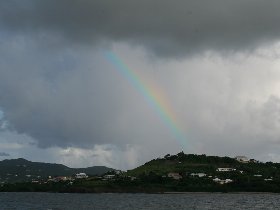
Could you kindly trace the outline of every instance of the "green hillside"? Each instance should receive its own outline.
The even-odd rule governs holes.
[[[167,155],[163,158],[154,159],[148,162],[141,166],[127,172],[128,176],[139,176],[145,174],[153,173],[159,175],[165,175],[171,172],[175,172],[179,173],[183,176],[190,173],[205,173],[212,176],[224,174],[220,172],[216,172],[217,168],[232,168],[236,169],[235,174],[240,175],[241,170],[243,174],[252,175],[260,174],[264,177],[270,177],[272,176],[276,178],[280,176],[280,164],[271,162],[263,163],[253,160],[251,160],[247,163],[242,163],[233,158],[227,157],[210,156],[202,155],[189,154],[185,154],[182,152],[175,155]]]
[[[263,163],[244,157],[244,161],[229,157],[224,157],[188,154],[182,152],[175,155],[166,155],[165,157],[152,160],[132,170],[126,172],[114,171],[109,172],[102,176],[92,176],[82,179],[59,181],[48,181],[30,182],[35,176],[63,176],[72,175],[79,172],[84,172],[90,175],[106,172],[112,170],[105,167],[97,167],[74,169],[58,164],[36,163],[21,159],[0,161],[0,172],[1,180],[6,182],[22,178],[25,182],[14,184],[0,184],[0,192],[14,191],[73,192],[142,192],[153,193],[176,192],[275,192],[280,193],[280,164],[269,162]],[[26,181],[28,173],[32,175]]]
[[[83,172],[89,175],[100,175],[112,170],[113,169],[102,166],[96,166],[85,168],[70,168],[64,165],[60,164],[49,163],[33,162],[21,158],[17,159],[6,160],[0,161],[0,182],[10,182],[29,181],[33,179],[36,179],[40,178],[44,179],[50,176],[69,176],[73,175],[77,173]]]

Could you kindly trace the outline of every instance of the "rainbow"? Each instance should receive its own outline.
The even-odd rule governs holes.
[[[178,125],[176,118],[176,116],[167,102],[167,100],[164,100],[163,94],[160,93],[159,89],[158,89],[147,84],[137,73],[126,66],[117,55],[111,52],[106,52],[105,55],[108,60],[112,63],[118,72],[129,81],[132,86],[137,90],[138,90],[148,103],[157,113],[160,118],[165,125],[180,144],[183,150],[186,146],[186,138],[184,134]]]

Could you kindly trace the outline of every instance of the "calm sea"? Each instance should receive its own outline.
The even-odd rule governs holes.
[[[123,210],[128,209],[164,209],[168,210],[173,209],[179,210],[180,209],[253,209],[280,209],[280,194],[234,194],[204,193],[172,194],[73,194],[39,193],[0,193],[0,209],[32,209],[36,210],[45,209],[43,210],[50,209],[56,210],[61,209],[76,209],[80,210],[85,209],[119,209]]]

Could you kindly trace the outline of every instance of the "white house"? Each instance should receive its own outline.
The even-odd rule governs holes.
[[[264,181],[273,181],[273,179],[271,178],[266,178],[268,179],[264,179]]]
[[[105,174],[103,178],[106,180],[111,180],[115,178],[115,175],[111,175],[107,174],[106,176]]]
[[[190,176],[197,177],[202,178],[200,177],[204,177],[208,174],[202,173],[191,173]]]
[[[123,172],[120,170],[115,170],[115,172],[118,176],[119,175]]]
[[[217,170],[215,171],[221,172],[225,172],[236,171],[236,169],[232,168],[217,168]]]
[[[237,156],[234,158],[238,161],[242,163],[246,163],[250,162],[250,159],[245,156]]]
[[[225,179],[224,182],[225,184],[233,182],[233,180],[231,179]]]
[[[215,182],[221,184],[227,184],[233,182],[233,180],[229,179],[221,180],[223,179],[216,178],[212,180]]]
[[[78,179],[88,178],[89,177],[85,174],[87,173],[79,173],[74,176]]]

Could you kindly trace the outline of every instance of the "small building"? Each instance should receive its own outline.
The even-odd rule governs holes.
[[[249,163],[250,161],[250,159],[248,157],[244,156],[236,156],[235,159],[240,162],[243,163]]]
[[[273,181],[273,179],[271,178],[266,178],[268,179],[264,179],[264,181]]]
[[[191,173],[190,176],[195,177],[200,177],[198,178],[204,177],[208,174],[202,173]]]
[[[178,173],[170,172],[170,174],[169,172],[167,176],[170,178],[174,178],[172,179],[178,180],[182,179],[182,176]]]
[[[227,172],[236,171],[236,169],[232,168],[217,168],[217,170],[215,171],[222,172]]]
[[[54,178],[51,180],[54,182],[63,182],[68,180],[67,177],[63,176],[59,176]]]
[[[215,182],[219,182],[221,180],[218,178],[214,178],[213,181]]]
[[[137,177],[131,176],[129,176],[130,180],[133,181],[137,179]]]
[[[111,180],[115,178],[115,175],[108,175],[110,174],[106,175],[103,176],[104,180]]]
[[[212,180],[215,182],[221,184],[227,184],[233,182],[233,180],[229,179],[221,180],[223,179],[216,178]]]
[[[75,175],[75,178],[80,179],[87,178],[89,177],[85,174],[87,173],[79,173]]]
[[[115,172],[118,176],[119,175],[123,172],[120,170],[115,170]]]
[[[224,184],[227,184],[233,182],[233,180],[231,179],[225,179],[224,182]]]

